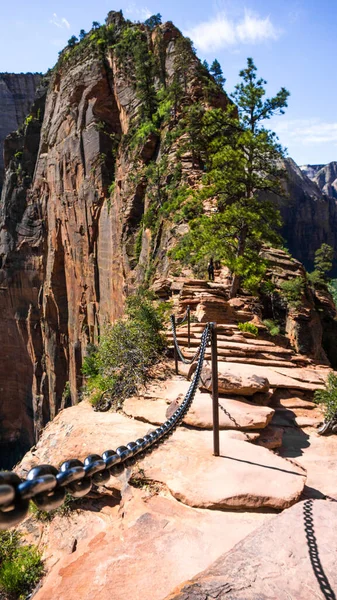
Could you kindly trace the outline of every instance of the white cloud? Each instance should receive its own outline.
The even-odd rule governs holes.
[[[280,36],[281,31],[275,27],[271,21],[269,16],[262,18],[251,11],[245,10],[244,15],[235,20],[228,17],[225,12],[220,12],[212,19],[208,21],[200,23],[184,33],[193,40],[195,46],[200,50],[204,52],[213,51],[226,47],[242,44],[254,44],[263,42],[270,39],[275,40]]]
[[[61,29],[70,29],[70,24],[65,17],[58,17],[56,13],[53,13],[52,18],[51,20],[50,18],[50,23]]]
[[[281,140],[287,138],[289,144],[295,142],[304,145],[311,144],[332,143],[337,144],[337,122],[325,122],[317,118],[313,118],[311,119],[283,120],[279,122],[275,121],[272,127]]]
[[[124,12],[128,15],[132,17],[141,21],[148,19],[152,14],[147,7],[139,7],[134,3],[130,3]]]

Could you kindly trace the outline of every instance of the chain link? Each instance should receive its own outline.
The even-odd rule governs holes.
[[[178,342],[176,332],[176,325],[175,321],[174,316],[171,316],[170,319],[172,328],[172,332],[174,344],[179,357],[179,358],[183,363],[188,365],[193,363],[198,357],[200,352],[201,344],[199,347],[196,352],[191,359],[188,359],[183,355]]]
[[[89,493],[93,485],[101,485],[107,482],[111,475],[117,475],[136,457],[140,457],[160,442],[164,441],[172,433],[185,417],[193,401],[199,382],[207,345],[210,334],[210,325],[207,324],[202,334],[200,346],[198,351],[199,357],[194,377],[182,403],[169,419],[163,424],[143,437],[119,447],[115,450],[107,450],[102,455],[92,454],[86,457],[83,462],[77,459],[68,460],[62,464],[58,471],[53,465],[40,465],[33,468],[29,471],[26,480],[22,480],[15,472],[0,472],[0,529],[7,529],[16,525],[27,516],[30,499],[42,510],[51,510],[57,508],[63,503],[66,492],[77,498],[84,496]]]
[[[230,420],[234,423],[237,428],[240,428],[240,426],[233,416],[218,402],[218,405],[219,407]]]
[[[179,320],[175,319],[177,320],[175,322],[177,326],[180,326],[184,324],[187,320],[189,316],[190,312],[190,307],[187,307],[186,311],[183,317]]]

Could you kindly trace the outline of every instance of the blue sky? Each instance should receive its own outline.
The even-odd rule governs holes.
[[[78,33],[80,29],[89,30],[93,19],[103,23],[108,11],[121,9],[127,18],[142,21],[152,14],[161,13],[164,20],[171,20],[194,41],[199,57],[212,61],[215,56],[220,62],[227,81],[224,89],[230,93],[238,79],[238,72],[245,65],[247,56],[253,57],[259,72],[268,82],[267,91],[271,95],[284,85],[291,93],[285,116],[269,121],[269,126],[278,133],[281,143],[288,148],[288,154],[299,164],[326,163],[337,159],[337,116],[336,111],[337,81],[335,63],[337,52],[337,0],[216,0],[208,2],[201,0],[173,0],[169,2],[150,0],[138,3],[122,0],[117,3],[106,0],[31,0],[18,0],[12,3],[6,0],[0,0],[0,72],[45,71],[56,62],[59,49],[63,48],[70,36]]]

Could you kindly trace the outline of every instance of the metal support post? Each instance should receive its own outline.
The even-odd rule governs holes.
[[[187,309],[188,326],[188,348],[190,348],[190,306],[188,306]]]
[[[216,323],[212,321],[211,326],[211,351],[212,373],[212,397],[213,419],[213,440],[214,456],[219,456],[220,454],[219,422],[219,404],[218,400],[219,396],[218,391],[218,360],[217,337],[217,330]]]
[[[174,352],[175,370],[176,374],[178,374],[178,354],[176,346],[176,344],[174,336],[173,335]],[[176,319],[174,315],[172,316],[174,332],[176,329]]]

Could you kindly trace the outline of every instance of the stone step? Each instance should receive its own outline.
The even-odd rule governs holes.
[[[194,279],[196,280],[190,279],[189,279],[184,282],[184,287],[189,286],[193,287],[198,286],[207,286],[207,284],[208,282],[204,280],[200,280]]]
[[[217,331],[217,335],[218,339],[228,339],[228,337],[233,338],[234,341],[246,343],[248,339],[250,343],[257,345],[268,345],[273,346],[277,345],[273,342],[257,338],[255,336],[249,337],[247,336],[247,332],[242,332],[238,329],[230,328],[232,329],[223,329]],[[188,329],[184,323],[180,328],[179,324],[176,330],[177,335],[183,338],[188,338]],[[204,328],[200,328],[200,330],[191,327],[190,332],[191,338],[199,340],[201,339]],[[166,335],[172,334],[172,328],[165,330]]]
[[[287,356],[292,356],[294,352],[290,349],[286,349],[275,345],[262,344],[256,345],[251,344],[248,342],[244,343],[240,342],[232,341],[225,339],[218,338],[217,346],[221,349],[237,350],[242,352],[246,354],[252,354],[264,352],[268,352],[270,354],[282,355]],[[179,336],[177,338],[179,345],[182,349],[188,349],[187,343],[187,339]],[[193,335],[190,340],[190,347],[194,348],[198,347],[200,343],[200,339],[196,339]],[[170,340],[172,344],[173,342],[172,336]]]
[[[206,294],[212,296],[221,295],[227,297],[226,291],[224,289],[220,288],[214,288],[210,289],[209,287],[195,287],[197,286],[189,288],[184,287],[181,292],[180,294],[180,298],[182,298],[188,296],[192,296],[199,293]]]
[[[217,324],[217,330],[219,331],[232,330],[239,331],[238,326],[236,323],[221,323]],[[191,330],[198,332],[202,332],[205,328],[205,324],[198,322],[191,322],[190,327],[191,325]],[[185,324],[181,326],[182,331],[185,327],[187,330],[187,324]]]
[[[264,358],[248,357],[242,356],[229,351],[223,350],[218,351],[218,358],[219,362],[227,362],[240,364],[253,365],[257,365],[275,367],[285,367],[290,368],[295,366],[287,360],[280,360]],[[192,352],[184,352],[185,359],[191,359],[195,353]],[[206,350],[205,357],[209,361],[211,358],[211,352]],[[179,368],[182,363],[179,360]],[[185,373],[182,371],[178,371],[180,372]],[[173,350],[173,347],[170,348]]]
[[[219,429],[227,429],[248,431],[265,428],[270,423],[275,410],[267,406],[260,406],[239,396],[218,399],[220,403],[226,411],[219,409]],[[173,390],[176,389],[176,398],[169,406],[164,391],[164,397],[150,399],[135,397],[125,400],[123,407],[125,414],[138,420],[156,425],[163,423],[167,417],[177,409],[181,400],[181,396],[186,393],[189,386],[188,382],[172,380],[172,386],[167,389],[169,397],[172,397]],[[184,418],[183,425],[198,429],[213,429],[212,399],[211,394],[207,392],[202,392],[198,390],[190,409]]]

